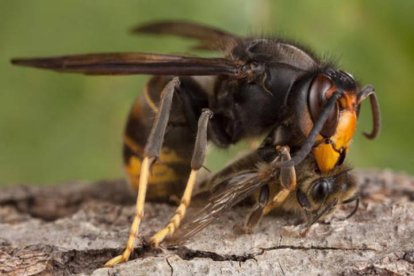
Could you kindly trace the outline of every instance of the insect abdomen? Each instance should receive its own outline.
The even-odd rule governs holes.
[[[178,96],[174,96],[172,109],[162,149],[159,158],[156,163],[152,166],[149,181],[149,185],[147,196],[150,200],[167,200],[173,195],[180,196],[185,185],[191,169],[190,165],[192,152],[194,145],[194,133],[187,121]],[[153,77],[147,84],[142,94],[137,98],[130,112],[127,123],[124,135],[123,156],[125,169],[128,176],[130,184],[137,190],[141,165],[144,155],[144,150],[158,107],[160,97],[162,90],[169,79],[164,77]]]

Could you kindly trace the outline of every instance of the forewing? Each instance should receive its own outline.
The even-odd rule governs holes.
[[[67,72],[98,75],[123,75],[140,74],[163,75],[236,75],[238,71],[238,67],[236,63],[228,59],[222,58],[211,58],[193,57],[174,55],[151,54],[143,53],[103,53],[99,54],[86,54],[39,58],[17,58],[12,60],[12,64],[23,66],[33,67],[52,70],[60,72]]]
[[[194,214],[187,220],[184,223],[168,241],[168,244],[179,244],[183,243],[209,225],[225,211],[229,209],[250,195],[264,184],[259,177],[257,171],[249,171],[240,173],[225,180],[223,184],[227,187],[219,192],[219,193],[211,195],[206,206]]]
[[[227,32],[208,26],[191,22],[183,21],[160,21],[141,25],[140,25],[133,29],[133,33],[140,33],[159,34],[179,36],[198,40],[199,44],[194,48],[202,49],[227,51],[234,47],[241,38],[237,36]]]

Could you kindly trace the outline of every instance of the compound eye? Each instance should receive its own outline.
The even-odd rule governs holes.
[[[331,187],[329,182],[325,179],[318,179],[320,180],[316,180],[311,192],[313,199],[317,202],[321,202],[328,197],[328,196],[331,192]]]
[[[314,123],[318,120],[321,113],[324,107],[329,99],[333,94],[336,91],[332,81],[326,76],[320,73],[313,81],[311,85],[309,93],[308,104],[311,116]],[[327,138],[333,136],[336,131],[336,128],[338,123],[339,111],[339,106],[337,102],[330,115],[324,125],[320,133],[323,137]]]

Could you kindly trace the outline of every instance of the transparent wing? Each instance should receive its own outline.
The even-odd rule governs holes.
[[[198,40],[199,44],[194,48],[200,49],[225,51],[234,47],[241,38],[232,34],[216,28],[192,22],[182,21],[159,21],[146,24],[140,25],[133,29],[133,33],[147,33],[151,34],[174,35]]]
[[[266,183],[262,180],[261,180],[257,171],[247,171],[234,175],[223,181],[224,183],[218,185],[225,185],[226,187],[216,194],[211,195],[206,206],[186,220],[182,226],[177,231],[168,241],[168,244],[179,244],[184,242],[212,223],[216,219],[225,211],[229,209],[253,193],[257,189]]]

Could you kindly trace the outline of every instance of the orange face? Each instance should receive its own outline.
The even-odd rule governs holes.
[[[320,135],[317,136],[316,145],[313,149],[313,153],[319,168],[321,172],[325,173],[332,170],[344,157],[347,152],[356,128],[357,116],[357,98],[354,92],[344,93],[344,95],[338,102],[339,106],[339,111],[338,120],[335,132],[331,137],[325,138]]]

